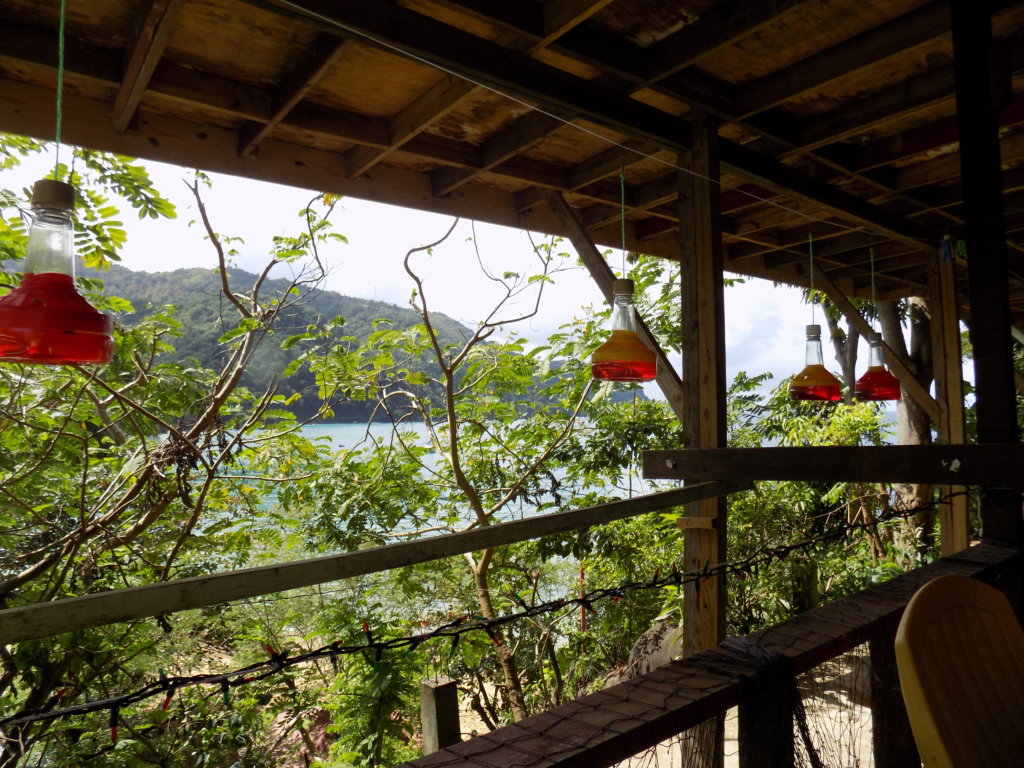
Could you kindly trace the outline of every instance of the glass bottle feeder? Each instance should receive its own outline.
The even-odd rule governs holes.
[[[75,287],[72,216],[75,192],[71,184],[47,179],[37,181],[33,188],[33,220],[29,232],[23,280],[17,288],[0,299],[0,362],[60,364],[107,363],[113,355],[112,319],[92,307]]]
[[[885,367],[883,361],[881,334],[874,332],[866,336],[869,347],[869,366],[865,372],[857,381],[855,387],[855,395],[858,400],[865,401],[885,401],[901,399],[901,389],[899,381]]]
[[[806,330],[806,366],[793,379],[790,385],[790,399],[800,401],[839,401],[841,397],[841,386],[839,380],[824,367],[820,337],[821,329],[820,325],[807,325]]]
[[[634,284],[631,279],[615,279],[613,289],[614,295],[609,339],[595,350],[591,360],[592,374],[595,379],[630,382],[650,381],[656,377],[657,362],[655,353],[640,340],[636,333],[635,312],[633,300]]]

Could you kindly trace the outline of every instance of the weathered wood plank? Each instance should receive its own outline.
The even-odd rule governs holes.
[[[756,676],[760,660],[722,644],[716,648],[668,664],[633,679],[444,750],[426,758],[401,764],[400,768],[426,768],[437,765],[462,768],[483,764],[489,767],[523,765],[524,756],[538,756],[538,764],[555,768],[606,768],[720,714],[740,702],[744,684]],[[802,673],[860,644],[894,631],[908,599],[923,583],[950,572],[990,579],[1009,568],[1020,568],[1020,553],[1012,549],[981,544],[952,558],[948,557],[834,604],[807,613],[751,636],[758,645],[790,658],[794,674]],[[800,638],[815,636],[815,642],[801,645]]]
[[[84,628],[154,616],[373,573],[554,534],[562,533],[687,503],[702,498],[730,493],[748,487],[746,482],[711,482],[604,504],[503,523],[449,535],[421,539],[320,558],[240,570],[94,594],[0,611],[0,645]]]
[[[305,97],[308,93],[331,69],[343,53],[347,44],[332,36],[320,34],[314,42],[309,58],[285,76],[275,90],[273,101],[273,112],[269,120],[256,128],[243,138],[239,153],[240,157],[247,157],[255,151],[261,141],[272,132]]]
[[[643,458],[643,473],[646,478],[667,478],[689,480],[744,478],[759,480],[878,482],[911,482],[939,484],[1013,486],[1021,483],[1024,472],[1024,445],[1011,444],[961,445],[877,446],[779,447],[693,450],[689,449],[645,451]]]
[[[139,20],[135,36],[128,46],[125,57],[124,76],[112,109],[112,120],[115,131],[122,132],[127,128],[167,45],[169,38],[185,0],[151,0]]]

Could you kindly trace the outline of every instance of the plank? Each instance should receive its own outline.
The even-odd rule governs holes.
[[[684,26],[652,47],[646,65],[652,75],[661,79],[673,74],[721,48],[753,33],[761,26],[771,22],[781,14],[806,0],[774,0],[770,2],[749,2],[745,0],[728,0],[717,3],[692,23]]]
[[[872,66],[878,62],[896,54],[904,54],[949,32],[949,11],[947,1],[932,3],[800,61],[782,70],[743,86],[736,94],[737,116],[742,117],[759,112]]]
[[[676,174],[680,216],[679,239],[681,270],[681,335],[684,406],[683,424],[685,445],[694,449],[716,449],[726,445],[724,285],[721,224],[720,179],[717,121],[699,110],[693,116],[693,150],[679,158],[679,164],[690,171]],[[715,646],[725,635],[725,588],[718,576],[702,590],[695,583],[684,586],[684,652],[692,653]],[[714,525],[708,529],[686,529],[684,536],[685,570],[699,570],[707,562],[726,562],[726,500],[711,499],[688,506],[687,516],[712,518]]]
[[[1020,482],[1024,458],[1024,445],[1011,444],[958,445],[789,447],[659,450],[644,452],[643,477],[688,480],[749,478],[755,480],[934,483],[939,484],[1012,486]]]
[[[738,705],[746,685],[758,675],[759,659],[733,644],[724,644],[696,655],[668,663],[645,674],[417,760],[403,763],[397,768],[466,768],[533,765],[555,768],[608,768]],[[833,604],[812,611],[750,636],[763,649],[780,653],[791,661],[794,674],[800,674],[862,643],[893,632],[911,595],[927,581],[950,572],[987,579],[1020,565],[1020,554],[1012,549],[981,544],[952,558],[945,558]]]
[[[611,303],[613,299],[613,284],[615,277],[611,269],[590,238],[576,214],[567,204],[560,193],[545,190],[544,194],[548,203],[568,233],[569,239],[607,301]],[[637,314],[637,336],[657,355],[657,369],[656,380],[670,406],[682,422],[685,415],[685,395],[682,381],[671,362],[642,318]]]
[[[112,107],[112,122],[116,132],[125,131],[139,104],[150,80],[162,56],[185,0],[151,0],[148,5],[143,5],[143,12],[137,25],[136,34],[126,50],[124,76]]]
[[[346,49],[347,43],[332,36],[320,34],[314,42],[309,57],[293,70],[287,73],[275,90],[273,101],[273,111],[269,119],[244,138],[238,154],[242,157],[247,157],[255,151],[261,141],[295,109],[308,93],[331,69]]]
[[[702,498],[734,492],[750,486],[745,480],[705,483],[624,500],[503,523],[443,536],[420,539],[319,558],[239,570],[93,594],[56,601],[0,610],[0,645],[102,625],[161,615],[398,568],[558,533],[563,533],[680,505]]]
[[[928,267],[929,309],[931,314],[933,366],[936,384],[936,396],[940,409],[940,417],[937,425],[938,441],[947,444],[962,444],[966,441],[960,324],[957,308],[956,265],[952,259],[941,258],[932,262]],[[951,554],[966,548],[969,544],[968,517],[968,499],[960,493],[965,489],[961,486],[945,486],[939,489],[940,495],[951,496],[950,501],[939,509],[941,554]]]
[[[245,0],[297,18],[314,27],[337,34],[346,33],[435,66],[497,91],[538,103],[554,113],[585,117],[628,134],[633,138],[653,142],[669,150],[688,151],[691,139],[689,123],[592,81],[583,79],[524,55],[401,8],[371,4],[349,4],[341,8],[328,0]],[[892,236],[913,243],[927,239],[931,234],[917,225],[890,214],[824,182],[819,181],[737,143],[721,141],[722,166],[763,185],[822,203],[825,207]]]

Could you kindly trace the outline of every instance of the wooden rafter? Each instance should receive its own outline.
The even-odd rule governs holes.
[[[166,47],[177,18],[186,0],[150,0],[139,20],[136,33],[126,51],[123,78],[112,108],[112,121],[116,131],[123,132],[131,121],[160,59]]]
[[[244,133],[240,145],[239,155],[246,158],[255,151],[263,139],[267,136],[293,111],[320,79],[328,73],[344,51],[346,43],[333,36],[320,34],[314,42],[308,59],[287,74],[275,90],[272,101],[272,113],[269,119]]]

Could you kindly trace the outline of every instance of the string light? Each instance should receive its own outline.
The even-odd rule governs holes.
[[[478,616],[471,622],[468,614],[463,614],[429,632],[383,640],[375,639],[367,621],[362,622],[362,631],[367,640],[366,644],[348,645],[335,641],[316,649],[293,655],[276,652],[270,644],[265,646],[270,658],[228,672],[177,677],[160,674],[158,679],[132,692],[59,709],[39,709],[25,710],[0,720],[0,728],[106,711],[110,713],[111,735],[115,743],[120,712],[127,707],[163,694],[169,700],[168,692],[190,687],[207,686],[217,688],[226,707],[230,705],[231,689],[264,680],[288,668],[327,658],[336,669],[338,656],[359,654],[367,657],[374,668],[378,669],[386,652],[415,648],[428,641],[440,638],[450,639],[449,658],[454,656],[462,636],[474,632],[483,632],[498,647],[501,643],[494,630],[505,625],[532,617],[578,607],[595,614],[594,604],[607,600],[617,604],[627,593],[693,584],[698,593],[702,584],[717,576],[734,576],[743,582],[757,576],[759,569],[773,562],[783,562],[789,555],[841,540],[856,532],[872,530],[885,523],[907,519],[969,492],[961,491],[907,510],[887,510],[873,519],[841,523],[828,530],[792,543],[769,548],[745,559],[714,565],[708,561],[699,569],[681,573],[674,565],[672,572],[664,577],[658,568],[649,580],[624,582],[615,587],[594,589],[576,598],[561,598],[529,606],[522,600],[523,610],[490,619]]]

